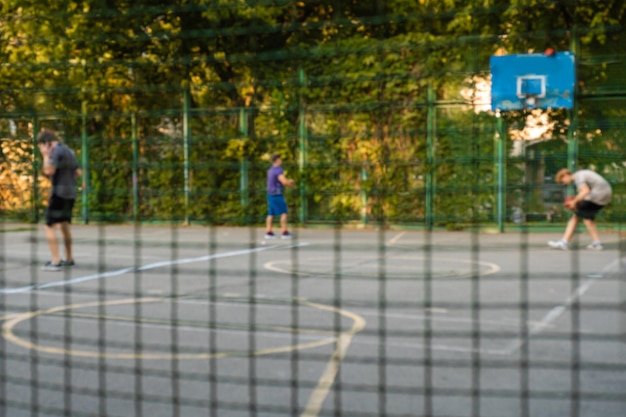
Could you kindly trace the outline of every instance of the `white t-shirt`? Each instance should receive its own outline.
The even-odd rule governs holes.
[[[578,189],[583,185],[587,185],[590,189],[590,193],[584,199],[599,205],[604,206],[611,202],[612,193],[612,189],[609,183],[601,176],[595,172],[590,170],[581,170],[574,173],[574,181]]]

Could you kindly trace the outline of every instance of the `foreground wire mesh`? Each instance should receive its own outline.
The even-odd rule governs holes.
[[[625,3],[607,0],[510,2],[372,1],[160,1],[54,2],[5,0],[0,7],[0,326],[0,416],[236,416],[619,417],[626,415],[626,285],[624,281],[624,116],[626,112]],[[539,52],[549,49],[572,52],[576,66],[575,108],[491,112],[489,60],[492,55]],[[74,264],[53,272],[40,270],[51,254],[43,223],[50,187],[36,138],[42,128],[52,129],[76,154],[83,172],[73,214]],[[559,238],[570,215],[562,200],[574,191],[555,183],[555,174],[562,168],[597,170],[613,185],[613,200],[597,218],[605,250],[587,251],[588,236],[581,228],[566,252],[549,249],[545,242]],[[292,239],[266,239],[266,175],[272,153],[279,153],[296,188],[286,193]]]

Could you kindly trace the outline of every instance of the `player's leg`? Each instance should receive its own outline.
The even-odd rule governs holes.
[[[578,216],[574,213],[569,220],[566,227],[564,234],[561,240],[555,241],[549,241],[548,244],[551,248],[566,250],[569,248],[569,244],[576,230],[579,220]]]
[[[600,240],[599,235],[595,221],[592,219],[583,219],[583,221],[585,225],[591,236],[593,242],[601,241]]]
[[[575,214],[574,213],[568,222],[562,240],[568,243],[572,240],[573,237],[579,222],[579,217]]]
[[[65,250],[66,257],[63,263],[69,265],[73,265],[72,242],[72,236],[70,228],[70,224],[71,223],[67,222],[60,223],[60,228],[63,239]]]
[[[266,229],[265,238],[267,239],[271,239],[275,238],[275,236],[272,231],[273,223],[273,219],[275,214],[275,210],[273,204],[273,196],[269,195],[267,195],[267,201],[268,213],[266,219]]]
[[[588,249],[597,250],[602,250],[603,248],[599,235],[595,221],[595,217],[600,211],[604,207],[589,201],[582,201],[578,208],[577,212],[582,219],[587,229],[590,234],[592,239],[592,243],[587,246]]]
[[[56,233],[55,224],[49,224],[51,225],[46,224],[44,227],[46,237],[51,254],[52,261],[51,262],[55,265],[59,265],[60,263],[59,247]]]
[[[284,235],[289,233],[288,230],[288,214],[286,213],[282,213],[280,217],[281,229],[283,237]]]
[[[291,234],[288,230],[288,209],[285,198],[281,195],[282,196],[277,196],[276,205],[276,209],[279,214],[280,212],[281,236],[282,239],[288,239],[293,238]]]
[[[74,265],[72,250],[72,235],[70,230],[70,226],[72,218],[72,213],[75,201],[74,199],[63,199],[63,209],[62,220],[60,223],[60,228],[62,235],[64,243],[66,258],[60,262],[65,266],[70,266]]]
[[[272,231],[273,220],[274,216],[272,214],[268,214],[266,218],[266,233],[265,237],[267,238],[271,238],[275,237]]]
[[[42,270],[49,271],[57,271],[61,270],[61,265],[60,261],[59,248],[56,232],[55,225],[61,221],[63,209],[63,201],[54,195],[52,195],[48,202],[45,219],[44,231],[51,255],[51,261],[50,261],[43,265]]]

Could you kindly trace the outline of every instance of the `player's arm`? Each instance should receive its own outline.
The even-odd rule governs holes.
[[[37,145],[43,157],[43,161],[42,172],[45,176],[50,177],[54,175],[56,171],[56,166],[52,162],[50,155],[52,150],[50,144],[46,143],[41,143]]]
[[[280,174],[277,178],[281,183],[282,184],[287,187],[295,187],[295,181],[291,179],[286,178],[284,174]]]
[[[577,187],[577,194],[574,199],[572,203],[574,204],[572,205],[577,205],[582,201],[584,200],[587,195],[591,192],[591,190],[589,186],[585,184],[580,185],[582,186]]]
[[[43,174],[49,177],[53,176],[56,172],[56,166],[54,166],[51,162],[49,155],[44,155],[43,161],[43,165],[42,170]]]
[[[81,169],[80,168],[76,168],[75,172],[74,175],[75,173],[75,178],[77,178],[81,177],[83,173]]]

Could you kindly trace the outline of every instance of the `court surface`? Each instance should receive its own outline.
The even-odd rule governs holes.
[[[2,356],[0,387],[3,416],[312,416],[538,416],[623,417],[626,413],[626,368],[624,248],[617,233],[604,233],[605,251],[585,251],[586,235],[579,235],[578,249],[563,252],[547,248],[546,240],[559,238],[561,233],[504,233],[301,229],[292,240],[263,240],[263,229],[188,226],[73,226],[76,265],[61,272],[41,272],[40,267],[50,256],[41,228],[5,223],[0,238]]]

